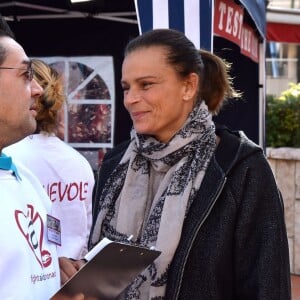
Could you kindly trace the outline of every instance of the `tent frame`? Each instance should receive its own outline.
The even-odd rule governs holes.
[[[40,11],[47,12],[42,14],[17,15],[8,16],[4,17],[8,20],[17,20],[17,21],[33,19],[46,19],[69,18],[94,18],[112,21],[129,23],[132,24],[137,24],[136,15],[136,11],[118,12],[107,12],[92,14],[88,12],[84,12],[64,9],[41,5],[26,3],[15,1],[0,3],[0,8],[7,8],[12,7],[29,9],[40,12]]]

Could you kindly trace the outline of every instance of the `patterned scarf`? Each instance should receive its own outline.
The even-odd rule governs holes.
[[[166,144],[160,142],[150,136],[137,134],[133,128],[131,142],[119,164],[108,179],[99,200],[100,208],[91,241],[93,246],[104,236],[116,241],[127,242],[129,236],[134,235],[130,243],[149,247],[153,246],[162,252],[152,265],[139,275],[120,297],[122,299],[164,299],[168,273],[168,269],[180,240],[183,223],[193,199],[199,189],[208,165],[216,147],[215,127],[206,105],[202,102],[195,106],[181,130]],[[157,189],[153,191],[151,175],[153,171],[163,174]]]

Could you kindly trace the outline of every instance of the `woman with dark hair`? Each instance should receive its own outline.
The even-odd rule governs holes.
[[[282,200],[271,170],[261,148],[250,140],[241,132],[233,132],[225,127],[215,125],[211,116],[218,112],[226,98],[240,96],[233,88],[228,73],[228,67],[220,58],[206,51],[197,51],[192,43],[180,32],[168,29],[158,29],[145,33],[128,43],[123,63],[121,83],[124,91],[124,104],[133,122],[131,140],[116,147],[106,154],[99,173],[95,197],[94,217],[90,240],[90,249],[105,237],[117,241],[126,242],[131,235],[130,243],[147,247],[154,247],[162,252],[152,265],[139,275],[121,295],[119,299],[205,299],[209,300],[256,299],[290,299],[290,284],[289,255]]]

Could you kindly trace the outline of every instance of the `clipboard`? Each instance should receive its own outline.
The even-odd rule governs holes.
[[[118,242],[114,242],[108,239],[104,238],[85,256],[87,263],[65,283],[57,293],[61,293],[70,296],[80,293],[82,293],[86,296],[95,297],[96,299],[107,300],[116,299],[120,294],[135,278],[139,274],[145,269],[162,253],[159,251]]]

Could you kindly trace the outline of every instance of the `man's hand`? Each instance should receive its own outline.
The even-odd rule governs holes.
[[[64,257],[60,257],[59,260],[60,272],[61,280],[61,284],[63,284],[75,274],[85,263],[85,261],[83,260],[74,260]]]
[[[60,256],[59,261],[61,280],[61,284],[63,284],[75,274],[86,262],[87,261],[81,260],[73,260],[65,257],[61,257]],[[81,293],[73,296],[69,296],[62,294],[58,293],[58,294],[51,298],[50,300],[100,300],[96,298],[91,296],[87,296]]]
[[[83,300],[87,299],[83,294],[79,294],[74,296],[68,296],[60,294],[56,295],[49,300]]]
[[[84,296],[84,294],[78,294],[73,296],[69,296],[61,294],[58,294],[56,295],[49,300],[101,300],[99,299],[94,297],[88,296]]]

